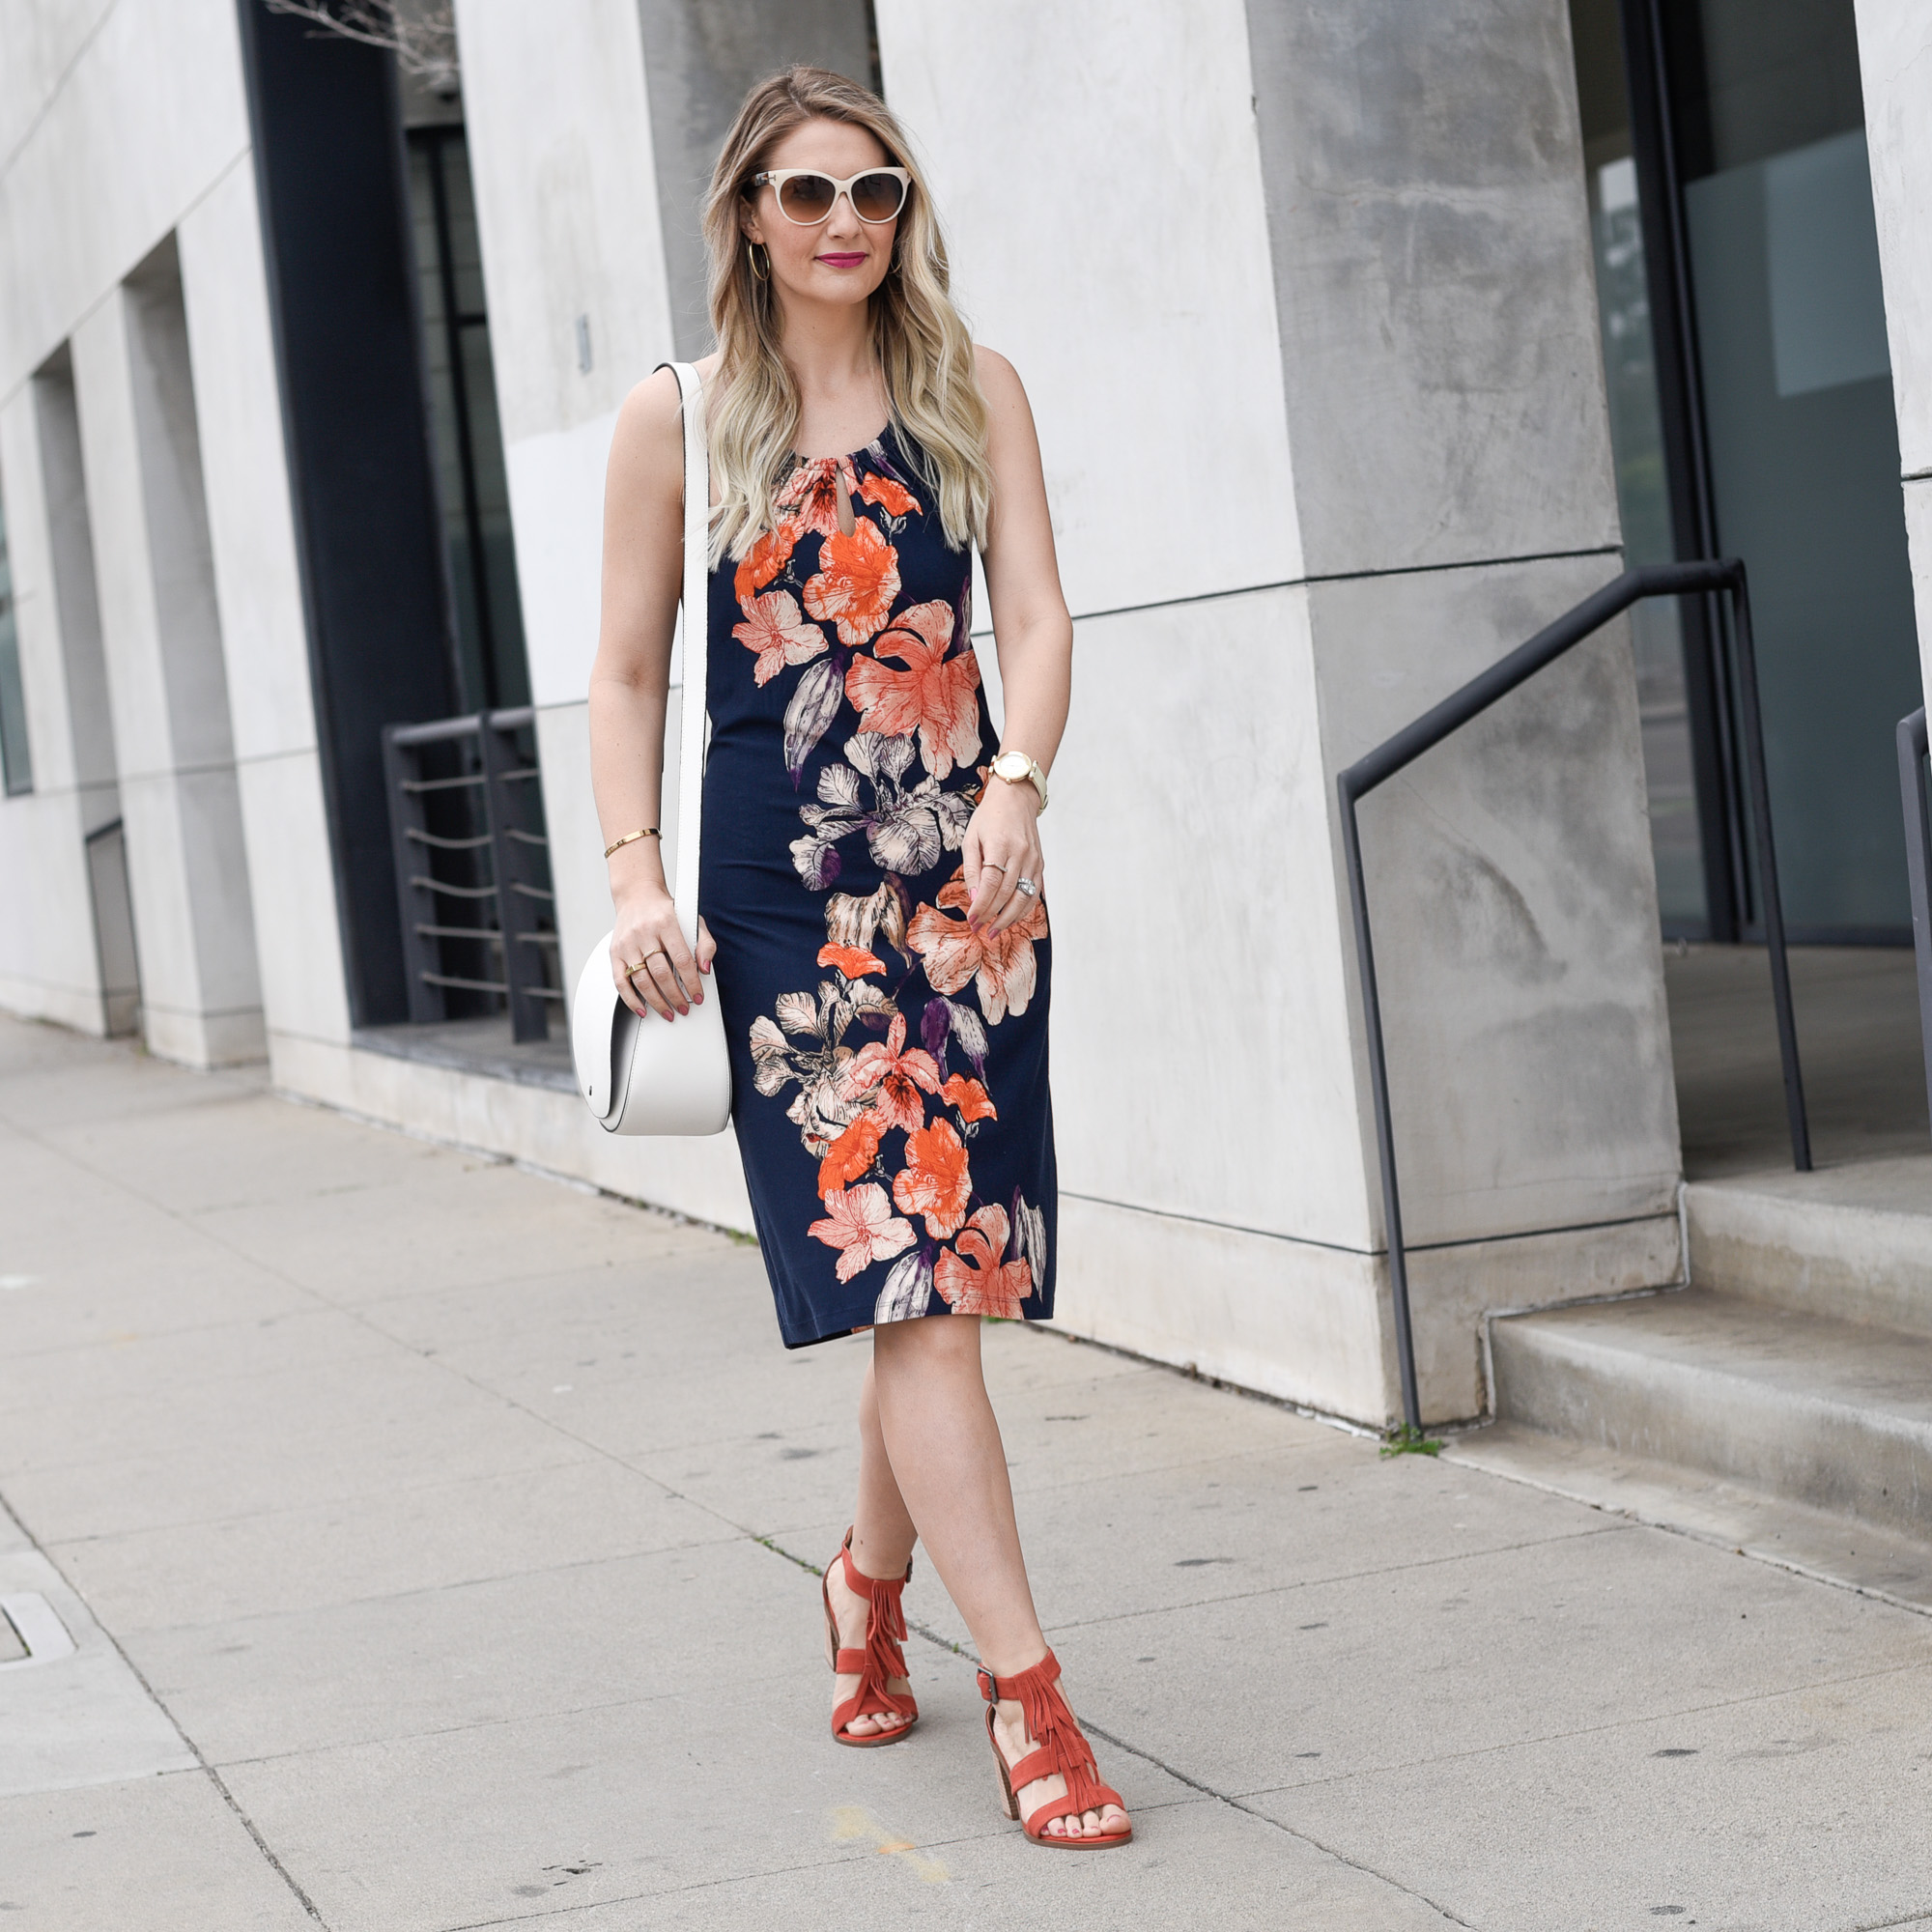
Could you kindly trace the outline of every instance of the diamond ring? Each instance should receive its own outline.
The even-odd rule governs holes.
[[[1020,877],[1014,882],[1015,890],[1019,893],[1031,898],[1037,896],[1037,890],[1033,881],[1025,877]]]

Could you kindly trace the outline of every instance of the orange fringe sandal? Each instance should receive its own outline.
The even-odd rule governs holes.
[[[1108,1803],[1125,1809],[1118,1792],[1098,1780],[1096,1760],[1057,1682],[1062,1668],[1050,1649],[1039,1663],[1002,1680],[981,1668],[977,1676],[987,1706],[987,1733],[998,1764],[1007,1816],[1021,1823],[1027,1838],[1042,1846],[1090,1850],[1114,1848],[1131,1842],[1132,1829],[1108,1833],[1075,1836],[1048,1834],[1043,1828],[1054,1820],[1102,1808]],[[1002,1698],[1020,1702],[1028,1734],[1036,1741],[1036,1748],[1009,1768],[995,1732],[996,1705]],[[1062,1776],[1067,1787],[1065,1797],[1043,1803],[1022,1820],[1015,1793],[1031,1782],[1054,1775]]]
[[[828,1632],[827,1653],[835,1674],[860,1674],[859,1690],[836,1705],[830,1721],[835,1742],[854,1747],[872,1747],[895,1744],[908,1735],[918,1720],[918,1705],[910,1692],[895,1692],[889,1688],[891,1680],[909,1681],[902,1644],[907,1633],[901,1602],[903,1588],[913,1573],[910,1560],[901,1578],[874,1579],[858,1571],[849,1552],[853,1532],[849,1529],[834,1562],[842,1563],[846,1585],[855,1595],[870,1599],[865,1648],[841,1648],[829,1593],[830,1565],[821,1585]],[[851,1735],[846,1728],[857,1717],[890,1714],[899,1714],[908,1720],[901,1725],[865,1735]]]

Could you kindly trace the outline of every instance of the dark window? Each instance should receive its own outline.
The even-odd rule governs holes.
[[[4,770],[4,790],[8,797],[32,791],[33,778],[20,670],[12,580],[4,512],[4,505],[0,505],[0,770]]]
[[[465,710],[525,706],[529,693],[500,427],[497,413],[476,219],[464,130],[460,126],[429,126],[410,129],[410,187],[423,318],[433,438],[452,581]]]

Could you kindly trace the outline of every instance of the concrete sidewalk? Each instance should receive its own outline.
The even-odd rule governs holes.
[[[1377,1932],[1454,1925],[1562,1932],[1673,1924],[1737,1928],[1932,1927],[1932,1624],[1907,1611],[1446,1462],[1378,1459],[1373,1442],[1044,1332],[994,1327],[987,1348],[1043,1618],[1140,1835],[1121,1854],[1042,1854],[1003,1819],[960,1624],[923,1564],[908,1596],[922,1732],[890,1752],[834,1747],[814,1577],[841,1530],[854,1469],[851,1412],[864,1344],[784,1353],[752,1248],[554,1181],[272,1098],[255,1077],[191,1075],[49,1030],[0,1021],[0,1604],[50,1606],[73,1654],[0,1658],[0,1915],[22,1932],[392,1932],[553,1921],[560,1932],[697,1927],[1244,1927]]]

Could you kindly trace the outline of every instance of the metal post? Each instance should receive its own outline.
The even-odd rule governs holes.
[[[1422,1430],[1412,1337],[1410,1306],[1382,1027],[1360,847],[1356,796],[1350,772],[1343,772],[1337,779],[1345,853],[1356,942],[1384,1209],[1384,1235],[1389,1269],[1401,1389],[1406,1427],[1415,1435]]]
[[[1382,1188],[1386,1242],[1405,1416],[1410,1433],[1421,1431],[1406,1257],[1383,1035],[1358,826],[1359,800],[1642,598],[1729,591],[1734,601],[1745,742],[1794,1164],[1803,1172],[1812,1167],[1772,827],[1746,574],[1739,559],[1646,566],[1622,574],[1337,776],[1346,867],[1349,880]],[[1919,971],[1927,1048],[1928,1093],[1932,1094],[1932,942],[1924,908],[1924,714],[1919,713],[1913,780],[1920,812],[1916,923],[1923,938]]]
[[[545,1002],[532,991],[544,985],[541,960],[527,936],[537,931],[533,898],[520,873],[516,848],[517,810],[505,779],[517,761],[510,754],[514,731],[532,723],[533,712],[524,708],[488,713],[481,720],[480,743],[486,782],[484,789],[503,952],[503,966],[513,1040],[519,1043],[547,1038],[548,1019]]]
[[[1927,784],[1928,730],[1926,707],[1921,707],[1898,724],[1896,731],[1921,1024],[1921,1039],[1929,1105],[1932,1109],[1932,856],[1927,855],[1932,837],[1928,830],[1928,791]]]
[[[435,978],[440,959],[422,929],[438,920],[438,909],[430,894],[412,883],[417,865],[411,833],[423,834],[426,830],[422,794],[409,782],[420,769],[415,746],[408,742],[408,727],[388,726],[383,731],[383,757],[388,799],[392,848],[411,1024],[439,1023],[447,1016],[443,989]]]
[[[1775,851],[1748,595],[1743,563],[1731,558],[1725,566],[1733,603],[1749,799],[1755,828],[1760,890],[1772,977],[1794,1165],[1801,1172],[1812,1171],[1812,1160],[1799,1058],[1780,895]]]

